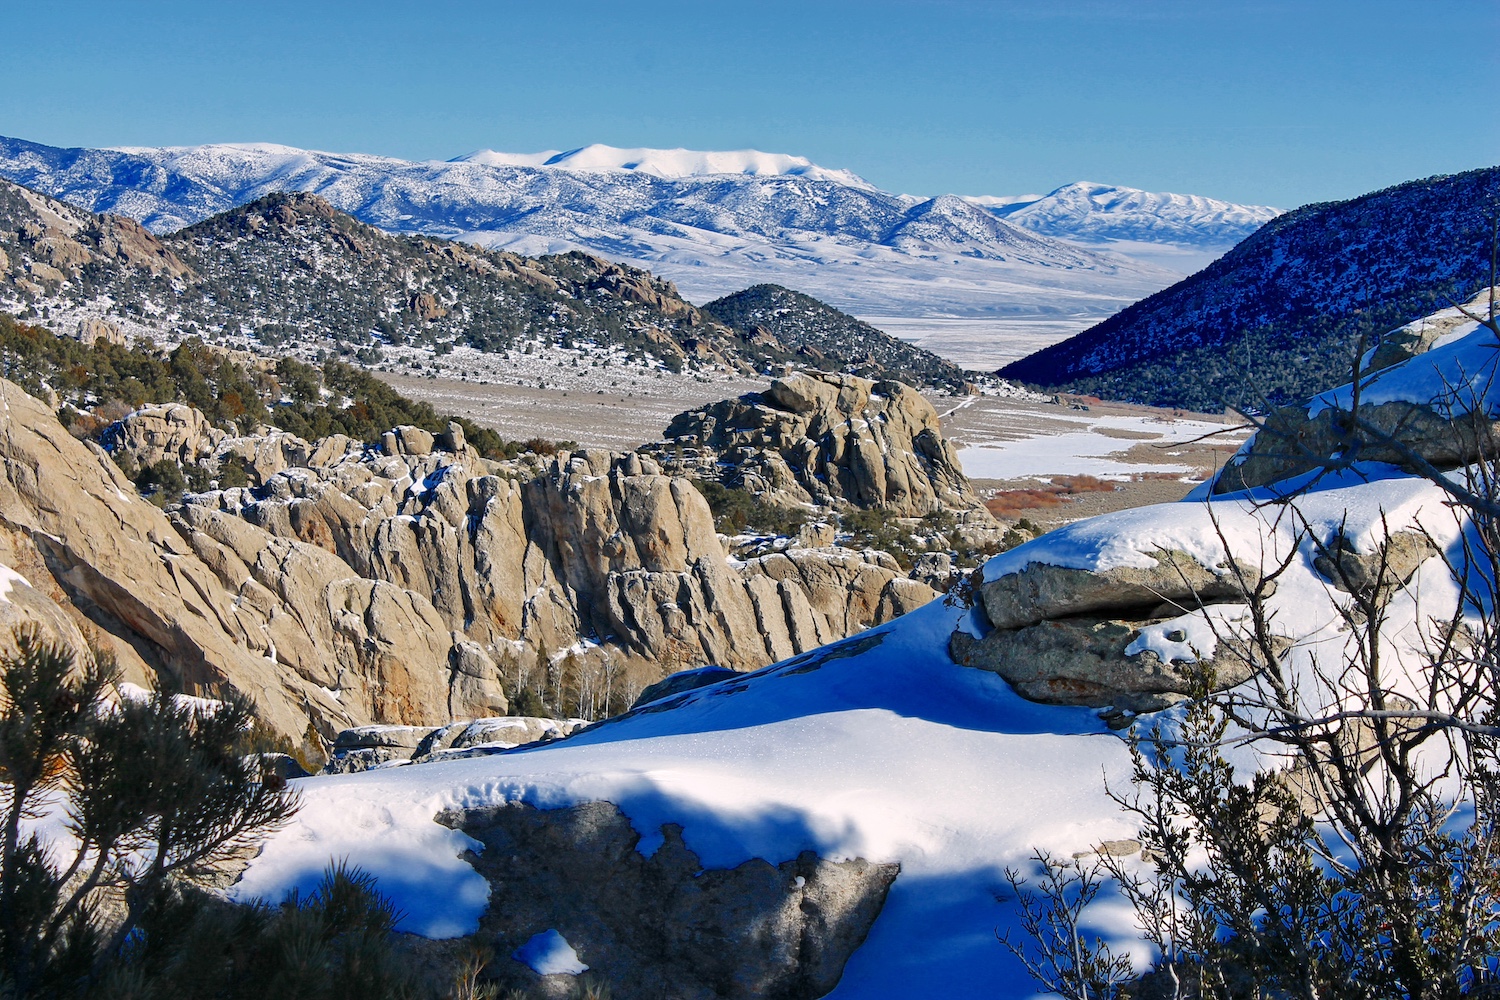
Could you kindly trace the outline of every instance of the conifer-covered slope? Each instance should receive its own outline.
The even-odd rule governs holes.
[[[768,335],[822,369],[828,361],[840,365],[843,370],[869,377],[890,378],[916,385],[941,385],[960,389],[966,380],[963,370],[931,352],[898,339],[811,296],[773,284],[759,284],[707,304],[701,308],[709,317],[754,339]]]
[[[0,180],[0,309],[31,310],[71,333],[97,320],[122,330],[176,341],[199,332],[275,353],[321,349],[369,362],[393,344],[442,351],[459,344],[493,352],[524,348],[530,344],[621,352],[673,370],[709,365],[758,374],[785,365],[838,371],[847,364],[862,374],[896,378],[930,370],[944,386],[958,383],[957,369],[916,348],[886,346],[875,360],[862,342],[845,342],[846,328],[826,325],[810,331],[795,344],[717,322],[681,297],[673,284],[642,270],[575,251],[535,259],[434,238],[388,234],[331,207],[317,195],[274,193],[166,236],[155,236],[130,219],[90,213]],[[902,361],[899,374],[882,367],[884,358]]]
[[[1347,379],[1352,354],[1359,343],[1471,295],[1490,278],[1493,221],[1500,210],[1500,166],[1410,182],[1347,201],[1311,205],[1277,217],[1206,269],[1129,307],[1087,331],[1003,368],[999,374],[1024,382],[1152,404],[1208,409],[1227,404],[1262,407],[1301,398]]]

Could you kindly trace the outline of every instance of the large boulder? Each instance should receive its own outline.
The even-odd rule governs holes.
[[[919,516],[938,510],[982,510],[982,505],[960,468],[953,448],[942,436],[936,411],[919,392],[897,381],[874,382],[854,376],[812,372],[774,380],[766,391],[723,401],[677,415],[664,434],[671,443],[653,449],[664,461],[688,448],[688,461],[726,481],[784,504],[810,503],[885,509],[904,516]]]
[[[549,983],[513,956],[538,934],[559,933],[591,971],[619,996],[670,996],[689,1000],[776,997],[788,1000],[812,1000],[833,991],[851,954],[863,943],[900,868],[861,860],[829,861],[810,851],[776,865],[756,858],[731,869],[707,869],[684,842],[680,825],[661,826],[662,845],[647,856],[637,849],[642,836],[611,802],[592,803],[543,811],[519,803],[441,814],[440,821],[475,838],[484,848],[466,858],[491,884],[491,897],[477,937],[493,944],[496,957],[485,972],[503,988],[565,991],[567,982]]]
[[[1259,578],[1259,571],[1243,564],[1233,571],[1226,565],[1207,567],[1194,557],[1180,550],[1155,550],[1153,566],[1120,565],[1098,570],[1087,570],[1035,562],[983,584],[979,594],[990,623],[998,629],[1014,629],[1055,618],[1111,610],[1149,610],[1170,603],[1184,609],[1212,602],[1241,599],[1246,586],[1253,587]]]
[[[1216,606],[1185,616],[1127,620],[1080,615],[1009,629],[995,629],[980,640],[961,630],[950,637],[950,653],[958,664],[994,671],[1012,685],[1021,696],[1043,703],[1108,708],[1135,714],[1163,709],[1207,685],[1216,689],[1241,683],[1250,676],[1251,653],[1235,620],[1243,605]],[[1213,622],[1218,628],[1204,628],[1205,622]]]
[[[193,463],[213,455],[226,436],[225,432],[214,427],[200,411],[188,405],[179,403],[145,407],[131,413],[106,429],[102,439],[104,446],[113,453],[128,456],[135,465],[144,467],[165,460],[180,464]]]
[[[996,672],[1024,697],[1042,703],[1110,709],[1105,718],[1120,725],[1139,713],[1161,710],[1194,693],[1225,688],[1246,681],[1263,654],[1248,607],[1255,593],[1268,598],[1276,593],[1275,580],[1262,578],[1260,567],[1227,557],[1223,548],[1253,510],[1239,507],[1212,513],[1195,504],[1169,504],[1118,512],[1074,523],[994,558],[970,586],[975,613],[950,636],[949,653],[958,664]],[[1268,639],[1276,656],[1285,650],[1281,638]]]

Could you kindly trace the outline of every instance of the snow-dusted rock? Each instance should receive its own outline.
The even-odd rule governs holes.
[[[664,434],[672,443],[655,448],[656,457],[671,471],[683,446],[691,449],[694,466],[716,470],[726,485],[742,486],[772,502],[792,506],[809,503],[884,509],[903,516],[919,516],[939,510],[982,511],[982,505],[960,468],[953,448],[942,436],[936,411],[920,393],[896,381],[873,382],[856,376],[821,373],[802,373],[773,381],[765,392],[726,400],[677,415]]]
[[[1238,574],[1227,566],[1206,567],[1193,556],[1179,550],[1168,549],[1152,551],[1146,565],[1116,565],[1094,571],[1039,562],[1024,563],[1014,571],[992,576],[989,569],[979,594],[990,624],[998,629],[1014,629],[1052,619],[1088,613],[1115,612],[1118,616],[1133,611],[1140,617],[1150,617],[1150,611],[1170,602],[1185,610],[1204,603],[1240,599],[1247,584],[1252,588],[1259,578],[1259,570],[1241,564]]]
[[[1026,698],[1043,703],[1117,709],[1121,713],[1151,712],[1166,708],[1190,694],[1209,678],[1216,688],[1227,688],[1246,681],[1250,674],[1244,642],[1223,641],[1211,631],[1199,628],[1201,611],[1181,616],[1128,621],[1081,614],[1012,629],[996,629],[980,640],[960,630],[953,633],[950,652],[955,662],[996,672]],[[1178,648],[1164,654],[1149,642],[1157,635]],[[1239,605],[1215,605],[1212,612],[1241,610]]]
[[[145,407],[131,413],[106,429],[101,441],[108,450],[128,457],[138,466],[144,467],[165,459],[179,464],[195,462],[213,455],[226,436],[225,432],[214,427],[200,411],[193,407],[181,403]]]
[[[1215,479],[1213,490],[1217,495],[1263,486],[1306,474],[1324,463],[1363,461],[1390,463],[1415,472],[1421,462],[1444,471],[1500,454],[1500,428],[1495,419],[1500,398],[1500,376],[1494,335],[1457,309],[1447,309],[1388,333],[1365,357],[1363,369],[1374,373],[1362,376],[1357,415],[1349,385],[1319,394],[1307,403],[1277,409],[1265,419],[1263,429],[1242,447]],[[1484,316],[1491,290],[1484,289],[1467,304],[1469,314]]]

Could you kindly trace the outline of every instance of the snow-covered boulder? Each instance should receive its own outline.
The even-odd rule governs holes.
[[[1471,317],[1486,315],[1490,290],[1485,288],[1463,309],[1447,309],[1388,333],[1363,357],[1361,378],[1357,413],[1353,389],[1349,384],[1318,395],[1305,404],[1282,407],[1266,417],[1262,430],[1247,442],[1216,478],[1213,489],[1219,495],[1265,486],[1305,474],[1329,462],[1385,462],[1419,473],[1423,463],[1440,470],[1450,470],[1500,453],[1500,425],[1495,421],[1500,404],[1500,364],[1494,334]]]

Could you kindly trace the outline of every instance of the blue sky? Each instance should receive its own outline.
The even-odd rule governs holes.
[[[444,159],[481,147],[524,152],[588,144],[770,150],[805,155],[826,166],[850,168],[883,188],[917,194],[1042,192],[1079,178],[1287,207],[1356,194],[1410,178],[1500,163],[1500,112],[1496,104],[1500,1],[1322,2],[974,2],[935,0],[844,2],[462,2],[382,3],[131,2],[5,3],[0,133],[58,145],[157,145],[228,141],[271,141],[319,149]]]

